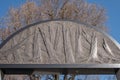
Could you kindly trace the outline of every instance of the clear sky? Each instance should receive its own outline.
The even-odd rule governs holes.
[[[95,3],[102,6],[106,9],[107,20],[106,24],[109,30],[109,34],[114,38],[120,43],[120,19],[119,21],[120,17],[120,0],[86,0],[91,3]],[[27,0],[0,0],[0,17],[5,15],[7,11],[8,11],[10,7],[18,7],[19,6]]]
[[[120,43],[120,0],[86,0],[91,3],[95,3],[102,6],[106,9],[107,20],[106,24],[109,30],[109,34]]]
[[[0,0],[0,17],[5,15],[10,8],[13,7],[19,7],[23,2],[24,4],[25,0]]]

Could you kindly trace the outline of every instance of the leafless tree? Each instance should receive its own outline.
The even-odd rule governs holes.
[[[105,10],[105,9],[100,6],[99,6],[95,4],[91,4],[87,2],[84,0],[27,0],[26,3],[25,3],[18,8],[12,8],[8,11],[8,15],[4,17],[6,19],[1,19],[4,21],[0,21],[4,24],[1,26],[5,26],[4,30],[5,29],[10,29],[11,34],[12,33],[22,27],[26,25],[31,24],[37,22],[41,20],[48,20],[59,19],[76,20],[82,22],[83,22],[92,26],[95,26],[99,28],[99,29],[103,29],[105,30],[104,24],[106,19]],[[0,38],[4,39],[10,34],[0,37]],[[2,30],[3,32],[5,31],[3,30]],[[10,28],[7,28],[8,27]],[[3,37],[5,38],[2,38]]]

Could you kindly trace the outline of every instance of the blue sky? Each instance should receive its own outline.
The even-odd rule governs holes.
[[[106,24],[109,30],[109,34],[120,43],[120,0],[86,0],[91,3],[95,3],[102,6],[106,9],[107,20]]]
[[[6,15],[7,11],[12,7],[19,7],[23,2],[24,4],[25,0],[0,0],[0,17]]]
[[[120,20],[120,14],[119,16],[120,12],[120,0],[86,0],[91,3],[95,3],[102,6],[106,9],[107,20],[106,24],[109,30],[109,34],[114,38],[120,43],[120,23],[119,18]],[[5,15],[10,8],[11,7],[18,7],[19,6],[27,0],[0,0],[0,17]]]

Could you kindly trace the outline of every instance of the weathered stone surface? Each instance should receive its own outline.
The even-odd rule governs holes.
[[[70,21],[48,21],[50,22],[46,22],[34,25],[25,29],[20,32],[18,31],[11,39],[7,41],[7,43],[2,46],[0,50],[0,63],[3,64],[48,64],[80,64],[85,63],[83,64],[92,63],[120,63],[120,48],[119,44],[117,45],[110,37],[103,33],[95,29],[84,24]]]

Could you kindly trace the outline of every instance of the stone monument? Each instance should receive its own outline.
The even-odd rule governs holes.
[[[102,31],[96,28],[83,23],[78,22],[74,21],[66,20],[55,20],[49,21],[42,21],[22,28],[17,31],[8,37],[0,46],[0,64],[119,64],[120,62],[120,45],[112,38],[109,35]]]

